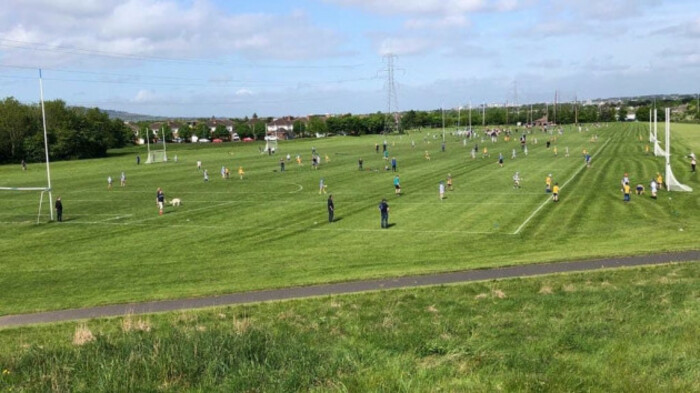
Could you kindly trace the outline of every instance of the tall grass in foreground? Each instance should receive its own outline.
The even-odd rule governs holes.
[[[700,391],[700,287],[700,266],[697,262],[679,265],[519,279],[282,302],[177,313],[5,330],[0,336],[0,369],[7,370],[0,378],[0,391],[339,391],[363,392],[470,391],[576,391],[683,392]]]

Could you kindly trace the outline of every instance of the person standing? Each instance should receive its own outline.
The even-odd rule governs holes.
[[[625,202],[629,202],[630,200],[630,194],[631,188],[629,184],[629,182],[628,182],[624,184],[623,189],[624,196],[623,201]]]
[[[319,184],[319,195],[323,193],[326,193],[326,190],[327,186],[326,186],[324,178],[321,178]]]
[[[552,191],[552,198],[553,202],[558,202],[559,198],[559,188],[558,183],[554,183],[554,185]]]
[[[165,198],[164,194],[160,186],[157,190],[157,199],[156,197],[157,204],[159,208],[159,215],[163,215],[163,213]]]
[[[386,200],[387,199],[382,199],[382,200],[379,205],[379,209],[381,217],[381,228],[388,228],[389,206]]]
[[[196,164],[197,164],[197,168],[200,172],[202,169],[202,161],[200,160],[198,160]]]
[[[334,207],[333,196],[334,195],[330,194],[328,199],[327,204],[329,219],[329,223],[332,223],[334,220]]]
[[[204,182],[208,182],[209,180],[208,170],[206,169],[204,169],[203,174],[203,178]]]
[[[393,172],[397,172],[397,161],[395,157],[392,157],[391,162],[392,173]]]
[[[108,190],[111,190],[112,188],[112,186],[113,180],[111,176],[108,176],[108,180],[107,178],[108,184]]]
[[[401,195],[401,190],[399,177],[398,173],[394,178],[393,182],[395,189],[395,194],[397,195]]]
[[[243,180],[244,176],[244,174],[245,174],[242,166],[239,166],[238,171],[239,176],[240,180]]]
[[[453,191],[453,183],[451,174],[448,173],[447,178],[447,188],[449,191]]]
[[[280,171],[283,172],[285,171],[285,162],[283,158],[280,158],[279,163],[280,161]]]
[[[63,208],[62,203],[60,195],[56,200],[55,205],[55,207],[57,215],[57,220],[58,222],[62,222],[62,214]]]
[[[26,161],[23,158],[21,162],[21,167],[23,171],[26,171],[27,169]]]
[[[694,173],[696,172],[696,160],[693,156],[693,158],[691,158],[691,172]]]
[[[379,153],[379,144],[377,143],[375,143],[375,153]]]
[[[521,187],[520,184],[521,179],[520,178],[519,172],[516,171],[514,175],[513,176],[514,188],[519,188]]]
[[[121,187],[125,187],[126,185],[126,179],[125,172],[122,171],[121,173],[120,180],[120,185]]]
[[[499,167],[503,167],[504,158],[502,154],[502,153],[499,152],[499,156],[498,161]]]
[[[440,181],[439,184],[439,199],[442,201],[444,198],[445,189],[445,185],[443,181]]]
[[[548,174],[548,175],[545,180],[546,184],[545,192],[548,193],[552,192],[552,174]]]
[[[136,160],[137,165],[141,164],[140,163],[140,159],[141,160],[139,155],[137,155]]]
[[[361,157],[358,161],[358,170],[361,171],[363,170],[363,161]]]
[[[653,199],[657,199],[657,197],[658,185],[654,179],[652,179],[650,183],[650,187],[651,197]]]

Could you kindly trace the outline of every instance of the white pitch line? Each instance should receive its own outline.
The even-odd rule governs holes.
[[[186,214],[194,212],[199,211],[210,209],[230,204],[235,203],[235,201],[228,201],[226,202],[220,203],[195,209],[185,210],[184,209],[178,214]],[[132,222],[134,223],[139,223],[156,219],[158,219],[162,216],[157,216],[155,217],[151,217],[135,221]]]
[[[124,215],[119,215],[115,217],[107,218],[109,219],[102,220],[102,222],[105,222],[114,220],[118,220],[123,218],[127,218],[133,216],[133,214],[128,214]]]
[[[248,227],[236,227],[236,229],[242,230],[255,229],[272,230],[295,229],[305,229],[313,231],[361,232],[378,232],[389,233],[393,232],[410,233],[438,233],[449,234],[451,233],[483,235],[504,235],[511,236],[514,234],[505,232],[483,231],[447,230],[419,230],[393,228],[389,229],[371,228],[348,228],[330,227],[326,226],[317,228],[304,226],[289,226],[285,227],[273,226],[266,227],[256,226],[250,226]],[[62,224],[79,225],[99,225],[122,226],[149,226],[152,224],[146,224],[141,221],[125,222],[121,223],[101,221],[69,221]],[[211,225],[189,224],[168,224],[168,228],[196,228],[215,229],[226,228],[230,229],[231,225]]]
[[[517,235],[536,214],[550,201],[550,197],[548,197],[543,202],[512,234]],[[562,189],[572,180],[576,177],[581,170],[587,166],[586,164],[583,165],[559,188]],[[608,139],[605,143],[592,157],[593,158],[599,154],[607,145],[611,141]]]

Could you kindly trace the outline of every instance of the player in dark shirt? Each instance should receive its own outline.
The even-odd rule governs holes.
[[[327,203],[329,219],[329,223],[332,223],[334,220],[334,208],[333,195],[331,194],[328,199]]]
[[[55,205],[55,207],[57,215],[57,220],[58,222],[62,222],[62,212],[63,208],[61,199],[59,196],[56,200]]]
[[[389,206],[386,200],[387,199],[382,199],[382,200],[379,205],[379,208],[381,216],[381,227],[384,228],[388,228],[388,224]]]

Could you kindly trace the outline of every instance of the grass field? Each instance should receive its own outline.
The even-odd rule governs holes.
[[[481,391],[563,392],[570,391],[603,392],[695,392],[700,390],[700,342],[696,339],[700,334],[700,262],[676,265],[520,279],[332,297],[174,313],[4,330],[0,336],[0,391],[262,391],[277,392],[310,391],[392,392]]]
[[[447,152],[440,152],[440,142],[426,131],[388,138],[390,155],[397,157],[403,196],[394,196],[391,173],[382,170],[386,162],[373,151],[381,136],[347,137],[281,142],[277,156],[261,155],[255,144],[193,145],[170,145],[169,156],[178,155],[179,162],[136,166],[135,155],[145,156],[143,147],[116,151],[107,159],[52,163],[54,194],[63,198],[65,222],[35,225],[38,193],[0,192],[0,256],[0,315],[111,303],[170,298],[347,280],[517,264],[697,248],[700,199],[698,174],[690,174],[686,155],[691,149],[700,153],[700,127],[673,125],[673,162],[677,179],[697,189],[695,193],[662,193],[658,200],[637,196],[624,205],[618,186],[623,173],[629,172],[632,182],[647,182],[664,167],[662,159],[643,155],[647,124],[625,123],[579,133],[569,128],[557,139],[558,157],[544,147],[548,136],[538,132],[529,136],[529,155],[524,158],[517,141],[479,144],[488,147],[491,158],[471,160],[472,141],[465,148],[457,137],[447,136]],[[35,163],[24,173],[18,165],[0,167],[0,186],[28,187],[45,184],[43,166]],[[184,204],[159,217],[155,203],[155,189],[162,186],[167,198],[180,197]],[[337,222],[327,224],[326,195],[318,195],[319,178],[324,178],[335,198]],[[544,178],[550,172],[563,188],[559,204],[550,203],[544,191]],[[380,230],[377,205],[383,197],[389,200],[391,229]],[[451,173],[456,187],[443,202],[438,200],[438,182]],[[311,147],[331,159],[316,171],[310,168]],[[205,184],[194,163],[201,159],[212,180]],[[581,153],[586,148],[594,155],[592,168],[585,169]],[[522,189],[513,189],[511,177],[516,170],[524,177]],[[279,172],[279,158],[289,153],[293,156],[284,173]],[[232,178],[224,181],[218,174],[222,164],[231,168]],[[120,188],[119,172],[126,171],[128,187]],[[499,151],[505,156],[505,168],[499,168],[496,162]],[[115,180],[114,190],[108,191],[106,179],[110,174]],[[237,179],[237,167],[245,168],[245,180]],[[301,153],[305,164],[299,168],[293,159]],[[357,159],[364,158],[365,172],[357,170]],[[518,151],[518,158],[510,160],[511,149]],[[432,154],[429,162],[423,157],[426,149]],[[597,143],[589,140],[594,134],[600,135]],[[567,146],[571,157],[563,157]]]

